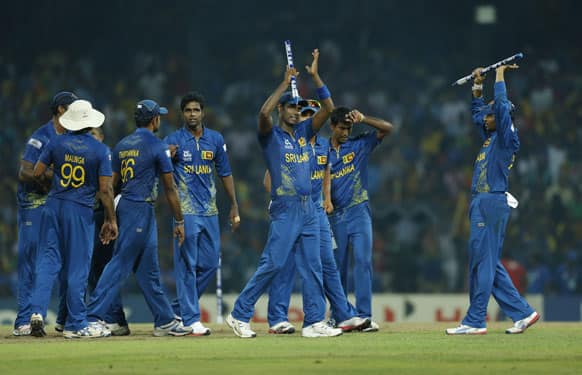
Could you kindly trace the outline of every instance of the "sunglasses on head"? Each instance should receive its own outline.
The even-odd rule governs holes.
[[[301,101],[300,100],[299,105],[304,108],[307,107],[313,107],[320,110],[321,106],[320,102],[314,99],[305,99]]]

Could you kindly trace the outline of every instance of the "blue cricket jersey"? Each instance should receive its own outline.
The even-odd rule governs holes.
[[[39,160],[48,166],[53,165],[53,179],[51,189],[47,197],[51,198],[72,201],[88,207],[93,207],[95,194],[99,187],[99,176],[111,176],[111,154],[108,147],[96,140],[88,133],[77,134],[71,133],[65,133],[51,141],[41,154]]]
[[[329,141],[319,136],[316,136],[314,145],[309,142],[308,148],[311,151],[310,160],[312,198],[317,207],[322,207],[323,197],[322,198],[323,181],[328,162],[329,145]]]
[[[517,130],[513,124],[510,115],[510,104],[507,97],[505,82],[496,82],[494,86],[494,93],[495,99],[493,108],[496,124],[496,131],[492,132],[486,131],[483,112],[484,104],[483,98],[472,98],[472,110],[473,120],[478,129],[480,136],[484,142],[475,162],[471,189],[473,194],[478,193],[499,193],[508,191],[508,179],[509,171],[512,167],[520,144]]]
[[[331,146],[329,154],[329,161],[331,168],[331,188],[332,202],[335,209],[343,209],[351,207],[366,201],[368,201],[368,164],[369,156],[373,149],[382,141],[377,137],[377,133],[375,131],[364,133],[340,145],[338,151]]]
[[[278,126],[274,126],[271,132],[265,135],[259,134],[259,141],[271,178],[271,197],[274,199],[279,196],[306,196],[311,194],[310,161],[308,143],[311,138],[315,134],[312,125],[312,120],[311,118],[294,125],[294,135],[287,133]]]
[[[28,140],[23,154],[22,159],[31,163],[34,165],[38,160],[43,150],[51,140],[58,136],[52,120],[51,120],[35,131]],[[47,198],[47,194],[43,192],[39,185],[35,183],[26,183],[18,181],[18,186],[17,197],[18,207],[26,209],[36,208],[44,204]]]
[[[204,127],[202,135],[198,140],[187,128],[183,127],[168,136],[163,140],[169,145],[178,145],[176,154],[172,161],[174,166],[174,179],[177,186],[182,210],[184,215],[214,216],[218,214],[216,202],[216,188],[214,174],[214,169],[219,177],[226,177],[232,174],[227,154],[227,149],[222,135],[217,131]]]
[[[170,152],[168,146],[157,137],[149,130],[145,128],[137,128],[135,132],[125,137],[115,146],[112,157],[112,170],[119,174],[122,185],[121,192],[123,199],[139,202],[148,202],[153,204],[157,200],[158,193],[159,175],[162,173],[171,173],[173,169],[170,157]]]

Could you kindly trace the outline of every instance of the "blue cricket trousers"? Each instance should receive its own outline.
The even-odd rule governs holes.
[[[534,310],[518,293],[500,260],[506,227],[509,219],[510,209],[507,203],[506,196],[502,193],[480,193],[473,196],[469,211],[470,220],[469,259],[469,284],[470,306],[462,323],[471,327],[482,328],[486,327],[487,305],[492,294],[504,313],[514,321],[520,320],[532,314]]]
[[[87,326],[86,308],[84,299],[92,251],[92,241],[94,232],[93,209],[74,202],[52,198],[48,198],[41,215],[39,247],[37,256],[36,275],[32,297],[32,312],[41,314],[45,318],[50,299],[52,287],[59,272],[63,270],[62,280],[66,289],[67,318],[65,324],[65,330],[76,331]]]
[[[199,299],[214,276],[219,264],[220,248],[220,233],[218,215],[209,216],[189,215],[184,215],[185,237],[182,246],[178,246],[178,240],[174,240],[174,258],[177,298],[172,305],[175,314],[181,317],[185,326],[190,325],[200,320],[200,312]]]
[[[363,203],[344,209],[335,210],[330,217],[330,222],[335,238],[338,247],[335,252],[335,258],[340,274],[342,285],[347,296],[348,289],[348,273],[350,256],[349,251],[350,245],[352,249],[354,261],[354,268],[353,272],[357,315],[362,318],[370,318],[372,314],[371,304],[372,296],[372,222],[368,202]],[[334,316],[338,322],[342,320],[339,316]]]
[[[333,253],[330,224],[326,214],[322,207],[317,207],[316,210],[319,222],[320,234],[320,245],[323,279],[323,283],[325,295],[330,303],[335,319],[339,322],[349,319],[357,314],[354,307],[348,301],[340,280],[339,272],[336,265]],[[296,270],[296,263],[295,258],[301,253],[295,249],[288,258],[287,262],[283,268],[275,278],[272,283],[269,290],[268,317],[269,326],[288,320],[288,314],[290,298],[293,287]]]
[[[160,326],[166,324],[173,320],[173,312],[160,282],[160,270],[158,258],[158,242],[157,229],[154,208],[150,203],[130,201],[122,197],[117,208],[117,213],[119,229],[119,236],[116,240],[113,257],[105,267],[95,289],[91,295],[88,307],[89,321],[103,320],[117,300],[122,283],[129,275],[133,271],[146,301],[154,318],[154,326]]]
[[[291,197],[279,197],[272,201],[269,209],[271,221],[267,242],[260,259],[258,268],[236,300],[232,315],[236,319],[246,322],[250,321],[254,313],[254,307],[257,301],[270,285],[274,278],[281,272],[294,248],[297,253],[295,257],[297,268],[303,281],[303,291],[304,327],[325,320],[325,303],[322,276],[319,221],[314,204],[310,196],[293,196]]]

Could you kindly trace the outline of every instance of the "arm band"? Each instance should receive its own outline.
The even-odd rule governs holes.
[[[323,100],[327,99],[331,97],[330,91],[328,89],[326,85],[321,86],[323,87],[317,88],[317,92],[318,98],[319,100]]]

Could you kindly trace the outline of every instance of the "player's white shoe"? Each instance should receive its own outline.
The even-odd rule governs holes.
[[[63,331],[63,337],[66,339],[89,338],[98,338],[107,337],[111,336],[111,332],[107,330],[103,329],[103,328],[99,323],[95,322],[91,322],[88,326],[76,331],[72,331],[66,330]]]
[[[274,325],[269,328],[269,333],[274,334],[292,334],[294,333],[296,329],[295,328],[290,322],[286,321],[282,321]]]
[[[379,331],[379,324],[374,321],[370,320],[370,324],[366,327],[361,328],[361,332],[367,333],[370,332],[375,332]]]
[[[104,323],[105,328],[106,328],[110,331],[112,336],[126,336],[131,334],[130,330],[128,326],[126,325],[121,325],[117,323]]]
[[[338,328],[332,328],[324,321],[321,322],[318,322],[306,327],[302,328],[302,336],[310,338],[325,337],[333,337],[338,336],[343,334],[342,329]]]
[[[29,324],[24,324],[26,325],[21,325],[15,328],[14,329],[12,333],[13,336],[30,336],[31,334],[31,325]]]
[[[229,327],[232,328],[234,333],[238,336],[242,338],[252,338],[256,337],[256,333],[250,328],[250,324],[236,319],[230,314],[226,317],[226,322]]]
[[[185,326],[179,321],[175,319],[170,322],[162,326],[154,327],[153,336],[157,337],[168,336],[184,336],[192,333],[192,327],[188,326]]]
[[[366,319],[356,316],[351,318],[343,321],[337,324],[337,328],[340,328],[344,332],[350,332],[354,330],[362,330],[368,328],[371,324],[371,320],[367,318]]]
[[[31,317],[30,323],[31,329],[31,335],[37,337],[42,337],[46,336],[46,333],[44,329],[44,322],[43,318],[40,314],[34,313]]]
[[[483,335],[487,333],[487,328],[479,328],[473,327],[466,325],[460,324],[458,327],[454,328],[449,328],[445,330],[446,334],[449,335]]]
[[[532,314],[525,318],[521,320],[519,320],[515,322],[513,327],[510,328],[505,331],[506,334],[520,334],[522,333],[528,328],[534,324],[539,320],[540,316],[535,310]]]
[[[192,327],[192,332],[189,334],[192,336],[207,336],[211,334],[211,330],[203,325],[200,321],[198,321],[190,325],[191,329]]]

